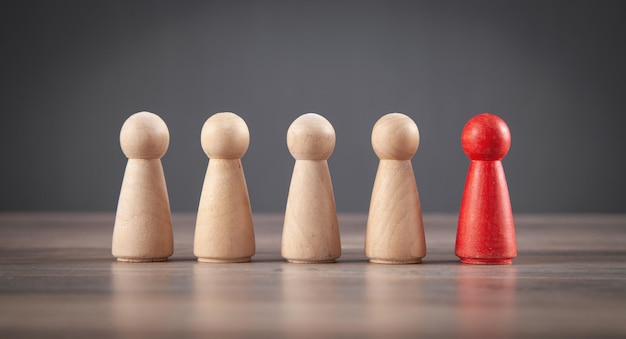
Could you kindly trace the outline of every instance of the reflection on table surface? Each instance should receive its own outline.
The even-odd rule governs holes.
[[[626,250],[626,216],[547,217],[533,216],[516,218],[519,254],[513,265],[483,266],[460,264],[453,251],[456,218],[452,216],[424,216],[429,251],[421,265],[385,265],[368,263],[363,253],[365,215],[340,216],[343,256],[334,264],[305,265],[288,263],[279,256],[281,216],[256,217],[257,252],[251,263],[231,264],[198,263],[192,255],[193,216],[175,217],[175,254],[169,262],[134,264],[116,262],[111,254],[112,215],[60,215],[0,214],[0,329],[0,337],[95,337],[112,338],[207,337],[270,337],[279,338],[336,336],[385,338],[394,336],[405,337],[507,338],[514,337],[626,337],[626,324],[623,320],[626,307]]]

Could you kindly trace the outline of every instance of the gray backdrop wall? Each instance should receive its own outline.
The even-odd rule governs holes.
[[[1,72],[0,79],[0,140],[3,152],[0,176],[1,210],[115,210],[126,160],[119,147],[119,129],[127,116],[143,109],[159,114],[170,126],[171,146],[163,159],[173,211],[195,211],[208,160],[199,144],[201,125],[213,112],[234,111],[247,121],[251,134],[251,145],[243,160],[254,212],[279,212],[284,209],[293,162],[285,143],[286,130],[294,118],[308,111],[326,115],[337,131],[337,146],[329,161],[339,211],[367,211],[377,160],[370,146],[371,127],[384,112],[403,112],[416,120],[423,140],[413,161],[424,212],[457,212],[469,163],[460,146],[460,133],[465,122],[476,113],[491,112],[502,116],[511,128],[513,144],[504,164],[515,212],[626,212],[623,195],[626,190],[624,150],[624,95],[626,88],[624,1],[88,1],[19,1],[0,3]]]

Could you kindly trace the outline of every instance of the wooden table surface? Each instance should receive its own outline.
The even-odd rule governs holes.
[[[175,253],[169,262],[132,264],[115,262],[110,252],[114,214],[4,213],[0,214],[0,338],[59,337],[99,338],[222,337],[265,337],[269,338],[320,337],[521,338],[531,337],[556,338],[626,338],[626,215],[598,215],[516,216],[518,255],[511,266],[477,266],[460,264],[454,254],[456,217],[452,215],[428,215],[424,216],[428,253],[422,264],[393,266],[368,263],[363,253],[366,215],[339,215],[343,255],[335,264],[303,265],[287,263],[279,256],[283,215],[254,215],[258,251],[250,264],[209,264],[196,262],[192,254],[195,215],[174,214]]]

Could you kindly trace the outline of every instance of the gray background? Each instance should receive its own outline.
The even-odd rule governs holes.
[[[424,212],[457,212],[469,163],[460,146],[461,128],[471,116],[486,111],[501,115],[511,128],[513,144],[504,161],[514,212],[626,212],[624,201],[626,164],[623,149],[625,75],[625,2],[571,1],[126,1],[3,1],[0,5],[1,70],[0,79],[0,140],[3,152],[0,176],[0,210],[115,211],[126,159],[119,148],[119,129],[127,116],[143,109],[159,114],[170,126],[171,146],[163,159],[173,212],[196,210],[207,162],[198,142],[202,124],[213,112],[234,111],[246,120],[251,132],[251,145],[243,160],[254,212],[279,212],[284,209],[293,162],[284,141],[290,122],[302,113],[317,112],[329,118],[337,133],[337,147],[329,161],[339,212],[366,212],[378,160],[370,147],[371,127],[382,114],[397,111],[411,116],[420,128],[422,143],[413,161]]]

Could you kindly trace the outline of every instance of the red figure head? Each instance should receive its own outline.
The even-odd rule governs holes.
[[[462,146],[464,151],[471,160],[478,160],[493,161],[500,160],[506,155],[509,150],[511,142],[511,137],[509,129],[504,120],[494,114],[486,113],[482,113],[474,117],[467,122],[462,132]]]

